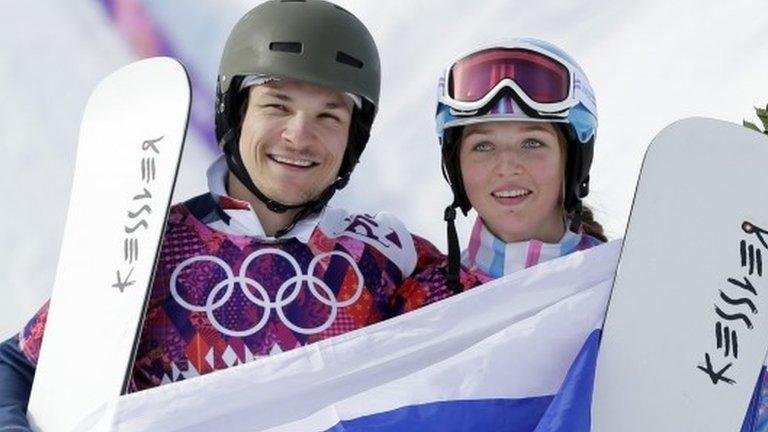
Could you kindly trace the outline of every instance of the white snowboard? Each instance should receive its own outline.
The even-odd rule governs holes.
[[[28,417],[33,428],[47,432],[69,431],[88,413],[125,390],[137,338],[163,232],[184,140],[190,104],[189,80],[183,66],[172,58],[154,58],[137,62],[122,68],[103,80],[90,97],[82,120],[71,196],[45,333],[28,408]]]
[[[643,164],[604,327],[598,359],[592,407],[592,432],[739,431],[768,347],[768,234],[768,205],[766,182],[768,163],[768,138],[738,125],[708,119],[696,118],[679,121],[663,130],[650,145]]]

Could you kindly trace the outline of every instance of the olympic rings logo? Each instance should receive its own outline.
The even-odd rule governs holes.
[[[226,262],[215,256],[208,255],[191,257],[180,263],[172,273],[170,281],[170,292],[174,299],[187,310],[197,312],[205,312],[208,319],[215,328],[222,333],[230,336],[243,337],[256,333],[265,326],[274,310],[282,323],[295,332],[307,335],[319,333],[329,328],[335,320],[339,309],[354,304],[360,297],[363,291],[363,277],[353,258],[348,254],[338,251],[332,251],[317,255],[311,260],[306,275],[302,272],[299,264],[294,257],[279,249],[268,248],[255,251],[245,259],[237,276]],[[208,295],[205,304],[200,306],[189,303],[178,293],[177,282],[180,273],[188,266],[197,262],[208,262],[216,264],[224,270],[227,277],[214,286]],[[347,261],[354,270],[357,277],[357,287],[353,296],[343,301],[338,301],[329,286],[321,279],[313,275],[315,268],[322,259],[336,255]],[[246,271],[251,262],[259,257],[270,254],[280,256],[290,263],[294,271],[294,275],[281,284],[276,294],[276,299],[272,302],[266,289],[257,281],[246,276]],[[222,325],[213,312],[223,306],[233,295],[236,285],[249,301],[264,309],[260,321],[247,330],[233,330]],[[295,324],[286,316],[283,308],[293,302],[299,295],[304,282],[308,287],[310,292],[314,298],[332,309],[325,322],[318,326],[310,328],[305,328]],[[254,288],[258,295],[254,294],[249,287]],[[216,300],[222,290],[226,291]]]

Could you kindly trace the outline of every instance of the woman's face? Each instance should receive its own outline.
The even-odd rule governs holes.
[[[560,240],[565,230],[562,206],[565,161],[563,153],[564,139],[559,131],[551,123],[535,122],[500,121],[482,123],[466,126],[463,130],[459,152],[460,164],[464,187],[469,200],[492,233],[507,243],[534,239],[554,244]]]

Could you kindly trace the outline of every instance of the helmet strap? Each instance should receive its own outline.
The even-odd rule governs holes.
[[[289,210],[304,207],[304,204],[292,205],[282,203],[268,197],[259,190],[248,173],[243,162],[238,146],[238,138],[234,132],[234,129],[230,129],[221,140],[225,140],[223,148],[225,152],[227,164],[229,169],[244,186],[261,201],[265,204],[270,211],[277,213],[284,213]]]
[[[454,294],[464,291],[459,276],[460,266],[460,256],[459,243],[457,233],[455,226],[456,210],[459,204],[455,201],[445,209],[444,218],[447,224],[448,256],[448,263],[445,275],[448,287]]]
[[[307,216],[320,212],[326,206],[328,202],[335,193],[336,190],[341,189],[341,184],[346,184],[348,177],[344,178],[339,177],[337,180],[324,190],[318,198],[301,205],[302,207],[300,211],[296,213],[289,225],[277,231],[274,237],[282,237],[295,227],[296,224]]]

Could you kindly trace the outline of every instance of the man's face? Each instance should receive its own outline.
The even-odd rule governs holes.
[[[350,126],[353,102],[342,93],[304,82],[291,80],[278,80],[250,88],[250,93],[240,135],[239,148],[247,171],[258,188],[271,199],[287,204],[300,204],[314,199],[336,179],[346,148]]]

